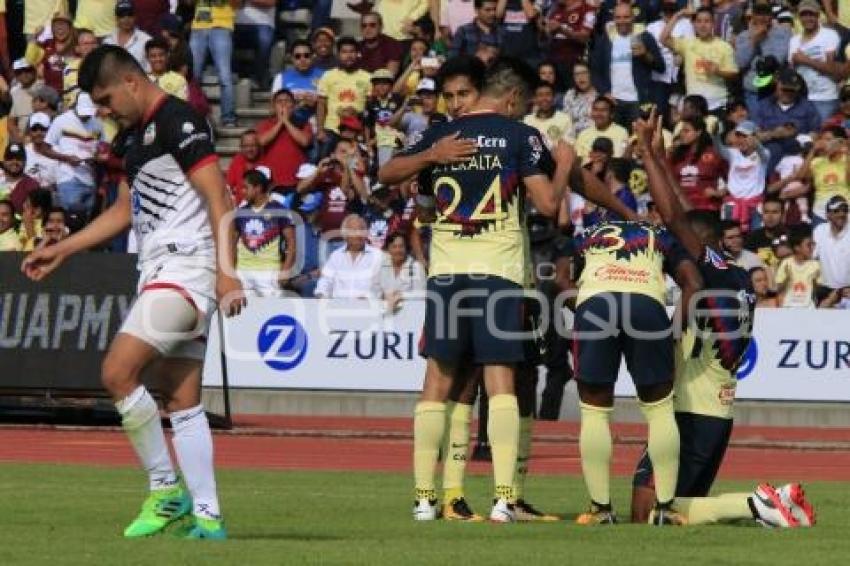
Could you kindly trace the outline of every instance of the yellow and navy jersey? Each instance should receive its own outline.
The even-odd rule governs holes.
[[[732,418],[737,379],[735,374],[750,344],[755,308],[755,298],[747,272],[743,269],[730,263],[721,253],[707,246],[697,264],[704,282],[703,295],[698,301],[693,314],[695,325],[690,328],[678,345],[676,360],[676,410],[722,418]]]
[[[235,221],[238,236],[237,247],[237,265],[240,270],[259,271],[280,271],[286,250],[285,229],[293,224],[286,215],[286,210],[281,204],[270,200],[265,206],[258,210],[247,204],[239,207]]]
[[[689,260],[688,254],[674,236],[665,229],[647,222],[631,221],[603,221],[585,229],[575,240],[575,249],[579,291],[577,299],[578,304],[597,294],[614,292],[643,294],[655,299],[661,304],[665,303],[665,272],[672,275],[680,262]]]
[[[465,162],[429,167],[421,173],[419,179],[420,193],[436,197],[437,217],[432,227],[429,275],[470,274],[494,275],[523,286],[527,281],[525,231],[525,179],[539,175],[552,176],[555,164],[539,132],[534,128],[491,112],[468,113],[455,121],[438,124],[425,131],[421,140],[404,153],[411,154],[426,150],[443,137],[459,132],[461,138],[474,140],[478,146],[478,153]]]

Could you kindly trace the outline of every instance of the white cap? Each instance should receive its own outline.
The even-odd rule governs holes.
[[[49,115],[43,112],[36,112],[30,116],[28,124],[32,127],[37,125],[45,128],[49,128],[51,124],[51,119]]]
[[[415,92],[424,91],[436,92],[436,84],[434,80],[429,78],[424,78],[419,81]]]
[[[16,71],[27,69],[34,69],[34,66],[25,58],[20,58],[15,60],[13,64],[13,70]]]
[[[796,141],[802,146],[813,143],[813,139],[811,135],[805,134],[800,134],[796,136]]]
[[[255,167],[254,170],[264,175],[265,178],[270,181],[272,180],[272,173],[269,167],[262,165]]]
[[[97,108],[93,102],[89,94],[85,92],[80,92],[78,95],[75,107],[77,115],[81,117],[91,117],[95,116],[97,112]]]
[[[296,173],[296,179],[302,180],[308,178],[312,176],[316,173],[317,169],[316,165],[309,163],[303,163],[299,168]]]

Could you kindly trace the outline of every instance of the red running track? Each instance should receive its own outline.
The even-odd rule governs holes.
[[[307,432],[311,436],[275,436],[256,434],[216,434],[215,440],[217,464],[223,468],[295,470],[345,470],[410,472],[411,466],[410,419],[351,419],[313,418],[238,419],[237,424],[250,428],[284,427],[279,432],[292,435]],[[812,449],[730,447],[720,475],[728,479],[817,480],[850,480],[850,448],[843,443],[850,440],[847,429],[792,429],[739,427],[735,435],[737,441],[752,439],[815,441],[834,441],[843,448],[834,450]],[[123,434],[115,430],[72,430],[26,427],[0,428],[0,462],[72,463],[106,466],[127,466],[136,464],[135,456]],[[530,471],[541,474],[580,474],[578,445],[568,437],[578,431],[574,423],[539,423],[535,435],[551,438],[563,435],[564,441],[538,442],[534,448]],[[631,475],[641,450],[639,443],[616,444],[613,470],[616,475]],[[384,438],[341,438],[333,436],[313,436],[320,429],[328,434],[341,433],[385,434]],[[615,435],[629,438],[641,435],[642,427],[633,425],[615,426]],[[489,473],[489,464],[471,463],[472,473]]]

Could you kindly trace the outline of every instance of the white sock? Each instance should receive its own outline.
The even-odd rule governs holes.
[[[164,489],[177,485],[178,481],[168,450],[165,436],[162,427],[156,402],[144,386],[140,385],[129,395],[124,399],[116,403],[116,407],[122,418],[122,425],[142,464],[148,473],[151,490]]]
[[[206,518],[219,518],[220,510],[217,496],[213,457],[213,443],[208,421],[202,405],[170,414],[170,418],[174,434],[173,443],[179,464],[193,501],[193,514]]]

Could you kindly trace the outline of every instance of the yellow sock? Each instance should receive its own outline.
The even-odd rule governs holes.
[[[423,401],[416,405],[414,417],[414,467],[416,498],[436,499],[436,494],[434,477],[436,464],[445,429],[445,417],[446,407],[445,403]]]
[[[523,499],[525,481],[528,473],[528,462],[530,457],[533,425],[533,417],[529,416],[519,418],[519,438],[517,456],[517,460],[514,477],[514,496],[518,499]]]
[[[664,399],[651,403],[640,402],[640,407],[648,423],[648,453],[653,466],[655,481],[656,499],[662,503],[666,503],[674,499],[678,473],[680,442],[679,433],[674,414],[673,394]]]
[[[464,493],[463,486],[468,453],[468,448],[470,437],[470,425],[472,417],[472,406],[461,403],[451,403],[447,411],[448,438],[445,444],[443,470],[443,481],[444,499],[447,504],[457,498],[463,497]]]
[[[597,407],[580,402],[581,423],[580,436],[580,450],[582,469],[586,487],[592,501],[598,504],[605,505],[610,504],[610,465],[613,449],[613,444],[609,424],[612,408]]]
[[[747,493],[736,493],[732,494],[725,494],[718,497],[688,498],[676,498],[675,509],[683,514],[691,525],[716,523],[725,520],[752,519],[753,517],[748,501],[751,494]]]
[[[500,394],[489,398],[488,425],[488,432],[491,448],[495,490],[495,497],[507,499],[513,501],[514,472],[516,464],[519,435],[519,413],[516,395]]]

